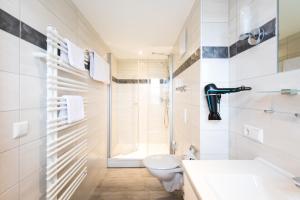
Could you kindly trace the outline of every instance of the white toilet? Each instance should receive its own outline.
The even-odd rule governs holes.
[[[152,155],[145,158],[143,162],[145,166],[153,176],[157,177],[160,181],[164,187],[166,191],[171,192],[181,189],[182,185],[183,185],[182,174],[183,170],[181,167],[181,160],[177,158],[173,155],[169,155],[165,154],[166,155]]]
[[[143,162],[145,166],[152,175],[158,178],[164,187],[166,191],[171,192],[182,189],[183,183],[183,170],[181,166],[181,159],[175,156],[176,155],[160,154],[162,155],[152,155],[145,158]],[[187,158],[185,159],[195,159],[194,153],[195,151],[192,146],[191,146],[185,157]]]

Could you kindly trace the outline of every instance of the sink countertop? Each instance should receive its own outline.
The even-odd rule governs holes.
[[[183,168],[192,185],[195,192],[199,199],[204,200],[300,200],[300,188],[295,186],[292,179],[292,175],[282,171],[261,159],[257,159],[255,160],[227,160],[213,161],[205,160],[183,161]]]

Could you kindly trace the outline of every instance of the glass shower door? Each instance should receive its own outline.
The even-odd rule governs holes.
[[[168,63],[164,60],[133,60],[119,62],[117,76],[117,80],[112,83],[112,122],[111,145],[111,158],[132,160],[137,159],[141,160],[147,156],[153,154],[169,154],[169,98]]]
[[[111,125],[112,125],[111,136],[111,157],[120,158],[125,158],[131,153],[137,151],[138,147],[139,116],[139,101],[138,97],[139,89],[139,84],[134,79],[130,78],[124,78],[122,77],[112,83],[112,102],[111,106],[112,110]],[[135,69],[131,70],[137,70],[137,65]]]

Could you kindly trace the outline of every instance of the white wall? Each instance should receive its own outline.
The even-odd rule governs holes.
[[[209,111],[205,97],[204,87],[210,83],[214,83],[218,87],[227,87],[229,74],[228,68],[229,66],[227,58],[209,58],[201,57],[200,84],[200,111],[200,159],[228,159],[228,123],[229,118],[228,113],[228,99],[227,95],[222,95],[220,108],[221,121],[209,121],[208,118]],[[201,0],[201,47],[205,46],[212,47],[224,47],[228,46],[228,0]]]
[[[33,52],[43,52],[43,50],[26,41],[0,30],[0,123],[1,128],[0,135],[0,199],[11,200],[21,199],[23,200],[44,199],[45,195],[46,139],[46,67],[45,62],[33,57]],[[0,8],[4,10],[37,30],[45,34],[47,25],[55,26],[62,35],[69,38],[83,48],[89,47],[95,49],[99,54],[104,55],[108,50],[103,42],[71,2],[66,0],[11,0],[9,1],[0,1]],[[89,194],[100,180],[106,168],[107,105],[107,86],[90,81],[89,84],[89,102],[87,112],[89,116],[88,125],[89,123],[88,144],[89,148],[88,157],[88,175],[73,199],[86,199]],[[30,128],[28,135],[24,136],[19,139],[12,139],[12,128],[13,122],[28,120]]]
[[[252,92],[231,95],[229,100],[230,106],[230,157],[233,159],[252,159],[258,156],[262,157],[287,170],[296,175],[300,175],[300,165],[299,146],[300,142],[299,127],[299,119],[295,118],[293,114],[299,111],[300,96],[284,96],[279,94],[257,93],[254,91],[268,91],[279,90],[283,88],[300,88],[299,80],[300,70],[277,74],[277,36],[265,42],[237,55],[230,59],[230,86],[245,85],[253,88]],[[230,0],[229,8],[230,12],[230,27],[236,27],[231,29],[230,33],[233,37],[232,41],[237,39],[241,29],[240,24],[248,20],[250,27],[260,26],[272,19],[276,17],[276,1],[272,0],[254,0],[250,1],[242,0]],[[247,124],[264,129],[264,144],[259,144],[248,139],[243,136],[243,124]],[[274,108],[275,113],[271,114],[264,113],[264,109]],[[242,10],[250,11],[242,16]]]
[[[197,153],[197,157],[199,157],[200,141],[199,137],[200,135],[200,98],[199,94],[200,88],[200,62],[199,60],[174,78],[173,89],[173,122],[174,126],[173,129],[174,139],[176,142],[176,154],[181,156],[185,154],[190,146],[191,145],[195,146]],[[174,56],[174,64],[173,71],[179,68],[192,54],[196,52],[200,45],[200,1],[196,0],[189,16],[182,30],[183,32],[186,28],[187,34],[187,52],[181,57],[179,54],[179,38],[174,46],[173,54]],[[176,91],[176,87],[179,81],[183,85],[187,85],[187,92],[180,92]],[[187,117],[184,123],[184,119],[185,111]]]

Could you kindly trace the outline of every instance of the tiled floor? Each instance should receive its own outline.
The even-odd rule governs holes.
[[[93,195],[89,200],[184,200],[177,194],[165,192],[159,181],[155,178],[150,175],[146,169],[142,168],[122,168],[118,169],[114,168],[115,169],[108,169],[104,179],[98,186],[95,190]]]

